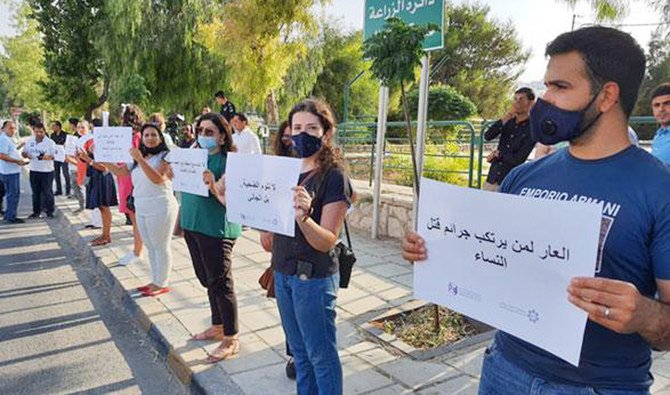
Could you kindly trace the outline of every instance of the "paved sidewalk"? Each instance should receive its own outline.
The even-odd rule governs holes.
[[[150,281],[149,262],[122,268],[116,262],[132,248],[131,227],[114,225],[112,229],[113,244],[95,248],[90,257],[106,267],[110,274],[108,282],[113,286],[149,332],[153,332],[169,356],[172,367],[184,382],[192,382],[192,387],[210,393],[281,394],[295,394],[295,383],[285,377],[284,368],[286,362],[284,338],[275,301],[265,297],[257,282],[264,269],[269,266],[270,255],[262,250],[256,230],[245,231],[234,247],[233,271],[239,308],[241,353],[236,358],[213,365],[205,363],[206,353],[218,344],[188,341],[190,334],[204,330],[210,325],[207,295],[195,277],[184,240],[176,238],[172,241],[175,263],[171,282],[172,292],[156,298],[141,297],[134,289]],[[484,349],[484,345],[475,346],[428,361],[415,361],[406,356],[396,355],[367,338],[356,323],[390,307],[402,305],[412,299],[412,269],[401,257],[397,240],[372,241],[365,235],[354,232],[352,243],[358,259],[349,289],[339,291],[337,307],[338,339],[344,374],[344,393],[349,394],[391,394],[408,393],[431,394],[476,394]],[[85,242],[97,235],[97,231],[84,229],[90,218],[89,212],[74,215],[75,201],[58,198],[57,205],[63,214],[62,225],[70,227],[74,237],[80,239],[80,248],[90,250]],[[656,381],[652,392],[670,394],[670,353],[656,353],[653,369]],[[115,212],[114,224],[125,222],[122,216]]]

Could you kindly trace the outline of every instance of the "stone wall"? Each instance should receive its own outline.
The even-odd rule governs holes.
[[[404,236],[406,232],[412,230],[412,215],[413,193],[411,188],[407,187],[383,184],[381,194],[381,200],[380,221],[378,229],[378,235],[400,239]],[[366,181],[352,180],[353,186],[357,196],[357,200],[354,205],[355,209],[347,218],[348,224],[353,228],[364,231],[370,234],[372,223],[373,201],[373,190]]]

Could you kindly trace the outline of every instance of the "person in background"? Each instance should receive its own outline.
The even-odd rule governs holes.
[[[656,132],[652,144],[652,154],[666,164],[670,164],[670,82],[659,85],[652,93],[651,105],[653,115],[661,127]]]
[[[77,128],[79,124],[79,119],[75,117],[71,117],[68,119],[68,123],[71,131],[73,135],[76,135],[77,133]]]
[[[192,125],[191,124],[187,124],[182,127],[182,135],[183,137],[180,142],[179,145],[180,148],[191,148],[196,142],[195,136]]]
[[[90,242],[92,246],[102,246],[111,243],[111,226],[112,218],[111,207],[118,205],[116,190],[114,180],[112,175],[103,163],[95,162],[95,150],[94,139],[89,139],[83,144],[83,148],[79,154],[79,158],[87,164],[86,175],[88,181],[86,185],[86,208],[92,210],[99,209],[102,221],[102,234]]]
[[[119,265],[123,266],[140,263],[142,259],[143,242],[139,231],[135,217],[135,213],[127,206],[128,197],[132,195],[133,187],[132,180],[130,175],[117,175],[119,206],[119,211],[126,215],[126,224],[132,225],[133,233],[133,250],[128,253],[119,260]],[[123,126],[129,127],[133,128],[132,147],[139,148],[141,141],[141,130],[142,126],[145,122],[145,116],[138,106],[131,104],[125,107],[121,117]]]
[[[225,175],[227,154],[235,151],[229,124],[223,116],[213,113],[209,113],[200,117],[196,124],[198,147],[208,150],[207,170],[203,172],[203,182],[209,187],[209,195],[205,197],[188,193],[181,193],[180,222],[198,281],[207,289],[211,312],[211,327],[204,331],[193,336],[193,340],[210,340],[221,341],[218,347],[209,354],[208,361],[214,363],[230,357],[239,352],[239,326],[237,300],[234,289],[234,282],[232,272],[232,251],[236,241],[241,233],[240,225],[227,221],[224,193],[218,193],[215,187],[215,182]]]
[[[71,188],[70,175],[68,163],[67,161],[61,162],[54,160],[54,177],[56,184],[56,189],[55,196],[59,196],[63,194],[63,190],[61,182],[61,172],[65,181],[65,195],[69,197]],[[60,121],[54,121],[52,124],[52,133],[50,137],[56,145],[64,147],[68,135],[62,129],[62,125]]]
[[[232,118],[236,113],[236,108],[234,104],[229,101],[227,97],[223,91],[219,90],[214,95],[216,101],[220,106],[220,114],[225,118],[227,122],[231,122]]]
[[[4,221],[9,224],[24,223],[25,221],[17,217],[17,211],[20,195],[20,178],[21,166],[26,165],[18,151],[12,139],[17,130],[14,121],[5,121],[2,126],[2,133],[0,133],[0,180],[4,186],[7,202],[6,209],[4,213]],[[0,204],[2,198],[0,196]]]
[[[259,138],[254,132],[252,132],[248,126],[248,120],[244,113],[236,113],[232,118],[231,124],[233,128],[233,139],[234,143],[237,148],[237,152],[247,154],[262,154]]]
[[[500,136],[497,149],[487,156],[487,160],[491,165],[487,178],[484,189],[491,191],[497,191],[503,179],[513,168],[525,162],[534,147],[534,142],[531,137],[529,117],[530,111],[535,101],[535,93],[529,88],[520,88],[515,93],[512,109],[485,132],[484,138],[487,142]]]
[[[152,270],[152,282],[137,289],[145,296],[155,296],[169,292],[169,277],[172,269],[173,261],[170,243],[172,234],[177,217],[178,205],[173,193],[171,181],[172,177],[168,163],[164,160],[169,150],[163,135],[156,124],[148,123],[141,128],[142,140],[139,148],[131,148],[130,153],[135,161],[130,170],[125,165],[105,164],[114,174],[130,174],[132,178],[134,187],[133,192],[137,223],[142,239],[146,246]]]
[[[162,113],[154,113],[149,116],[148,122],[155,124],[163,135],[163,137],[169,149],[170,148],[175,146],[174,142],[171,136],[165,131],[166,127],[165,118]]]
[[[34,136],[28,139],[25,145],[22,153],[23,157],[30,160],[30,182],[32,193],[32,214],[27,218],[40,218],[41,213],[44,209],[48,218],[53,218],[55,209],[53,189],[54,167],[55,143],[50,139],[46,137],[45,125],[38,121],[32,125]]]
[[[77,214],[84,210],[85,206],[85,202],[82,188],[86,174],[86,163],[79,158],[78,155],[72,156],[67,154],[66,160],[69,164],[72,195],[71,198],[78,200],[79,208],[74,212]],[[81,142],[85,143],[89,138],[88,134],[89,130],[89,123],[83,119],[75,128],[75,135],[78,137],[77,144],[78,148],[80,143]]]

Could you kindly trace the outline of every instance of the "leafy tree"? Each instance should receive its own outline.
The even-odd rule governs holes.
[[[361,72],[365,73],[350,87],[349,102],[349,116],[375,114],[378,96],[378,83],[371,73],[367,72],[371,63],[364,60],[363,51],[363,39],[361,31],[349,34],[342,34],[337,27],[325,27],[323,35],[323,51],[325,59],[322,72],[318,76],[313,94],[324,99],[330,103],[338,120],[343,120],[344,87]]]
[[[18,33],[15,37],[3,37],[0,42],[4,48],[4,54],[0,56],[0,82],[3,86],[6,93],[3,102],[7,101],[9,105],[22,106],[28,110],[48,109],[42,99],[41,85],[47,80],[47,74],[43,64],[44,60],[40,37],[36,21],[29,18],[30,9],[26,4],[18,5],[14,26]]]
[[[221,56],[210,52],[196,40],[194,28],[207,20],[211,10],[216,10],[216,3],[210,4],[201,0],[179,0],[158,2],[149,0],[118,0],[104,2],[105,21],[99,25],[95,44],[101,53],[106,67],[113,80],[110,98],[111,105],[116,109],[120,103],[131,101],[126,98],[135,89],[146,90],[141,96],[150,95],[151,100],[146,102],[147,110],[175,110],[197,112],[212,98],[212,94],[224,85],[226,68]]]
[[[613,20],[621,19],[627,14],[632,3],[639,3],[640,0],[635,1],[623,0],[588,0],[588,2],[596,14],[596,19],[600,21]],[[670,0],[645,0],[648,4],[661,13],[665,21],[670,21]],[[559,0],[574,7],[580,0]]]
[[[523,49],[514,27],[509,21],[502,23],[490,18],[490,7],[477,4],[462,4],[456,6],[447,4],[446,11],[449,18],[449,28],[444,31],[444,48],[434,52],[431,57],[432,81],[451,86],[469,98],[477,107],[481,117],[488,118],[499,116],[508,106],[507,98],[530,55],[529,51]]]
[[[229,85],[236,94],[250,105],[261,106],[264,101],[269,124],[277,124],[278,114],[276,102],[276,91],[280,88],[291,65],[304,54],[307,48],[301,37],[315,32],[316,24],[312,9],[314,5],[324,3],[324,0],[231,0],[224,3],[211,22],[201,25],[198,31],[199,39],[211,52],[224,54],[223,58],[230,69]]]
[[[414,81],[414,71],[421,63],[421,59],[424,55],[422,43],[427,33],[436,29],[438,27],[431,24],[422,26],[410,25],[396,17],[387,19],[383,29],[375,34],[364,42],[364,56],[372,60],[371,71],[385,86],[400,85],[403,111],[406,124],[406,129],[409,140],[414,174],[414,187],[418,196],[418,171],[416,163],[416,155],[414,147],[411,122],[406,91],[406,83]]]
[[[440,120],[465,120],[471,117],[477,113],[477,108],[469,99],[452,87],[440,84],[429,87],[428,114],[429,119]],[[409,92],[408,98],[411,116],[416,118],[419,98],[419,90],[416,88]]]
[[[104,0],[59,1],[45,0],[27,0],[33,11],[32,15],[42,36],[45,68],[48,78],[42,83],[44,96],[52,103],[74,113],[85,113],[87,118],[91,117],[91,112],[105,103],[109,89],[109,75],[103,74],[100,51],[92,44],[97,25],[103,20],[105,14],[101,12]]]

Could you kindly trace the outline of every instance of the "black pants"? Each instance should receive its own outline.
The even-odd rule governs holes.
[[[234,290],[234,282],[232,274],[232,250],[236,240],[215,238],[196,232],[185,230],[184,236],[192,260],[196,275],[201,285],[207,288],[212,318],[212,325],[223,325],[225,337],[237,334],[239,330],[237,302]]]
[[[56,194],[62,194],[61,173],[62,171],[65,182],[66,195],[70,195],[70,181],[69,164],[66,162],[58,162],[54,161],[55,173],[54,177],[56,182]]]
[[[52,215],[54,211],[54,196],[52,186],[53,184],[54,172],[40,172],[30,171],[30,183],[32,191],[32,198],[33,214],[39,215],[43,208],[47,215]]]

